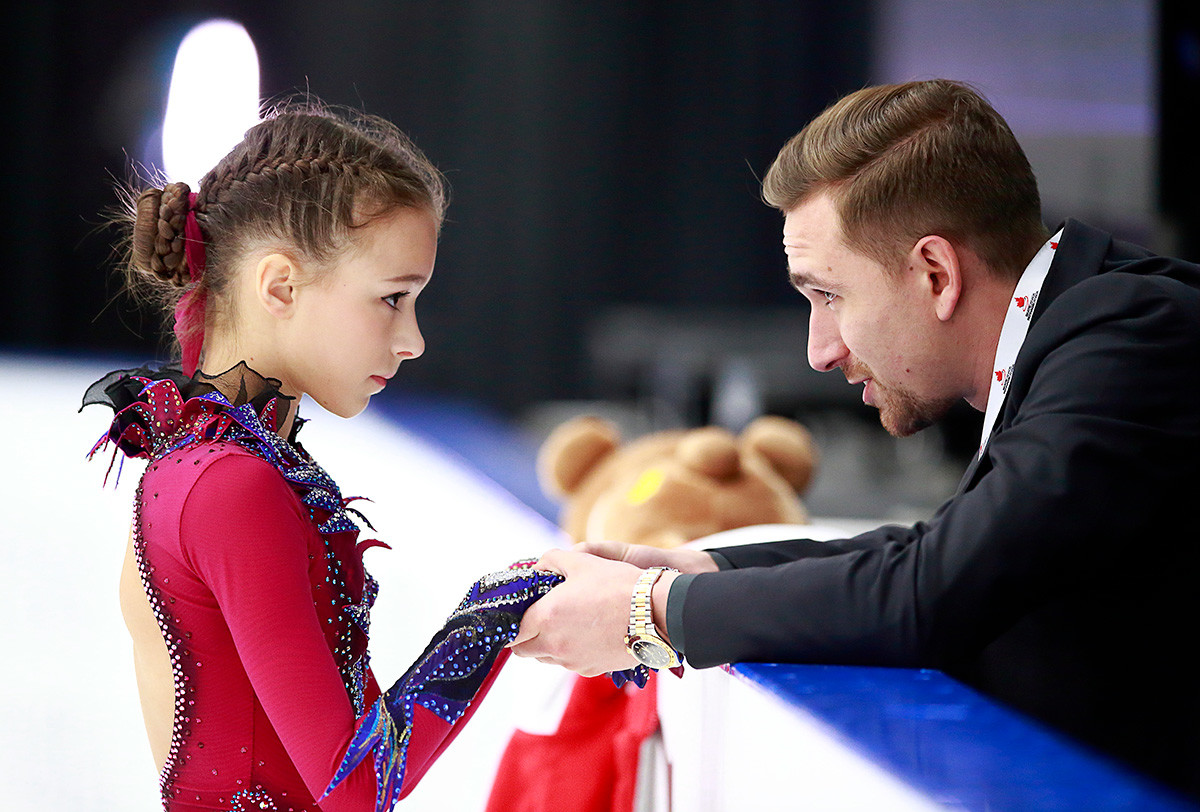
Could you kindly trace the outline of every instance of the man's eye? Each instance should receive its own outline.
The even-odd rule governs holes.
[[[383,301],[393,308],[397,308],[400,300],[409,294],[406,291],[404,292],[399,292],[383,297]]]
[[[821,296],[825,298],[826,303],[831,303],[837,298],[837,294],[828,291],[818,290],[817,289],[816,293]]]

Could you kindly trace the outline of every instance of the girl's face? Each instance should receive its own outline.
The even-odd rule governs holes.
[[[421,356],[425,346],[415,316],[415,300],[431,277],[436,256],[437,232],[434,217],[425,210],[402,208],[371,222],[356,232],[356,245],[319,279],[296,289],[295,311],[289,321],[286,340],[288,359],[283,371],[284,391],[292,395],[307,394],[327,410],[345,418],[361,413],[372,395],[382,390],[404,360]]]

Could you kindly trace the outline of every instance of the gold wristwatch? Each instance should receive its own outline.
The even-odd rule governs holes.
[[[651,607],[651,593],[654,585],[664,571],[678,571],[665,567],[651,567],[640,576],[632,592],[628,631],[624,642],[629,653],[640,663],[652,669],[673,668],[680,665],[680,654],[660,636],[653,622]]]

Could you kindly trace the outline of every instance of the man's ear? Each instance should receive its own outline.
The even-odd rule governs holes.
[[[912,269],[920,274],[920,284],[931,300],[937,317],[941,322],[949,321],[956,309],[962,294],[963,276],[959,253],[947,239],[933,234],[919,239],[910,252],[909,264]]]
[[[290,318],[295,306],[295,296],[297,285],[298,269],[294,260],[286,255],[276,252],[264,256],[258,261],[255,271],[255,288],[256,298],[266,311],[277,318]]]

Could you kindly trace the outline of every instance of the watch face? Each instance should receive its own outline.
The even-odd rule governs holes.
[[[660,669],[670,666],[673,658],[668,650],[661,645],[644,638],[640,638],[633,641],[630,649],[634,657],[643,664],[651,668]]]

